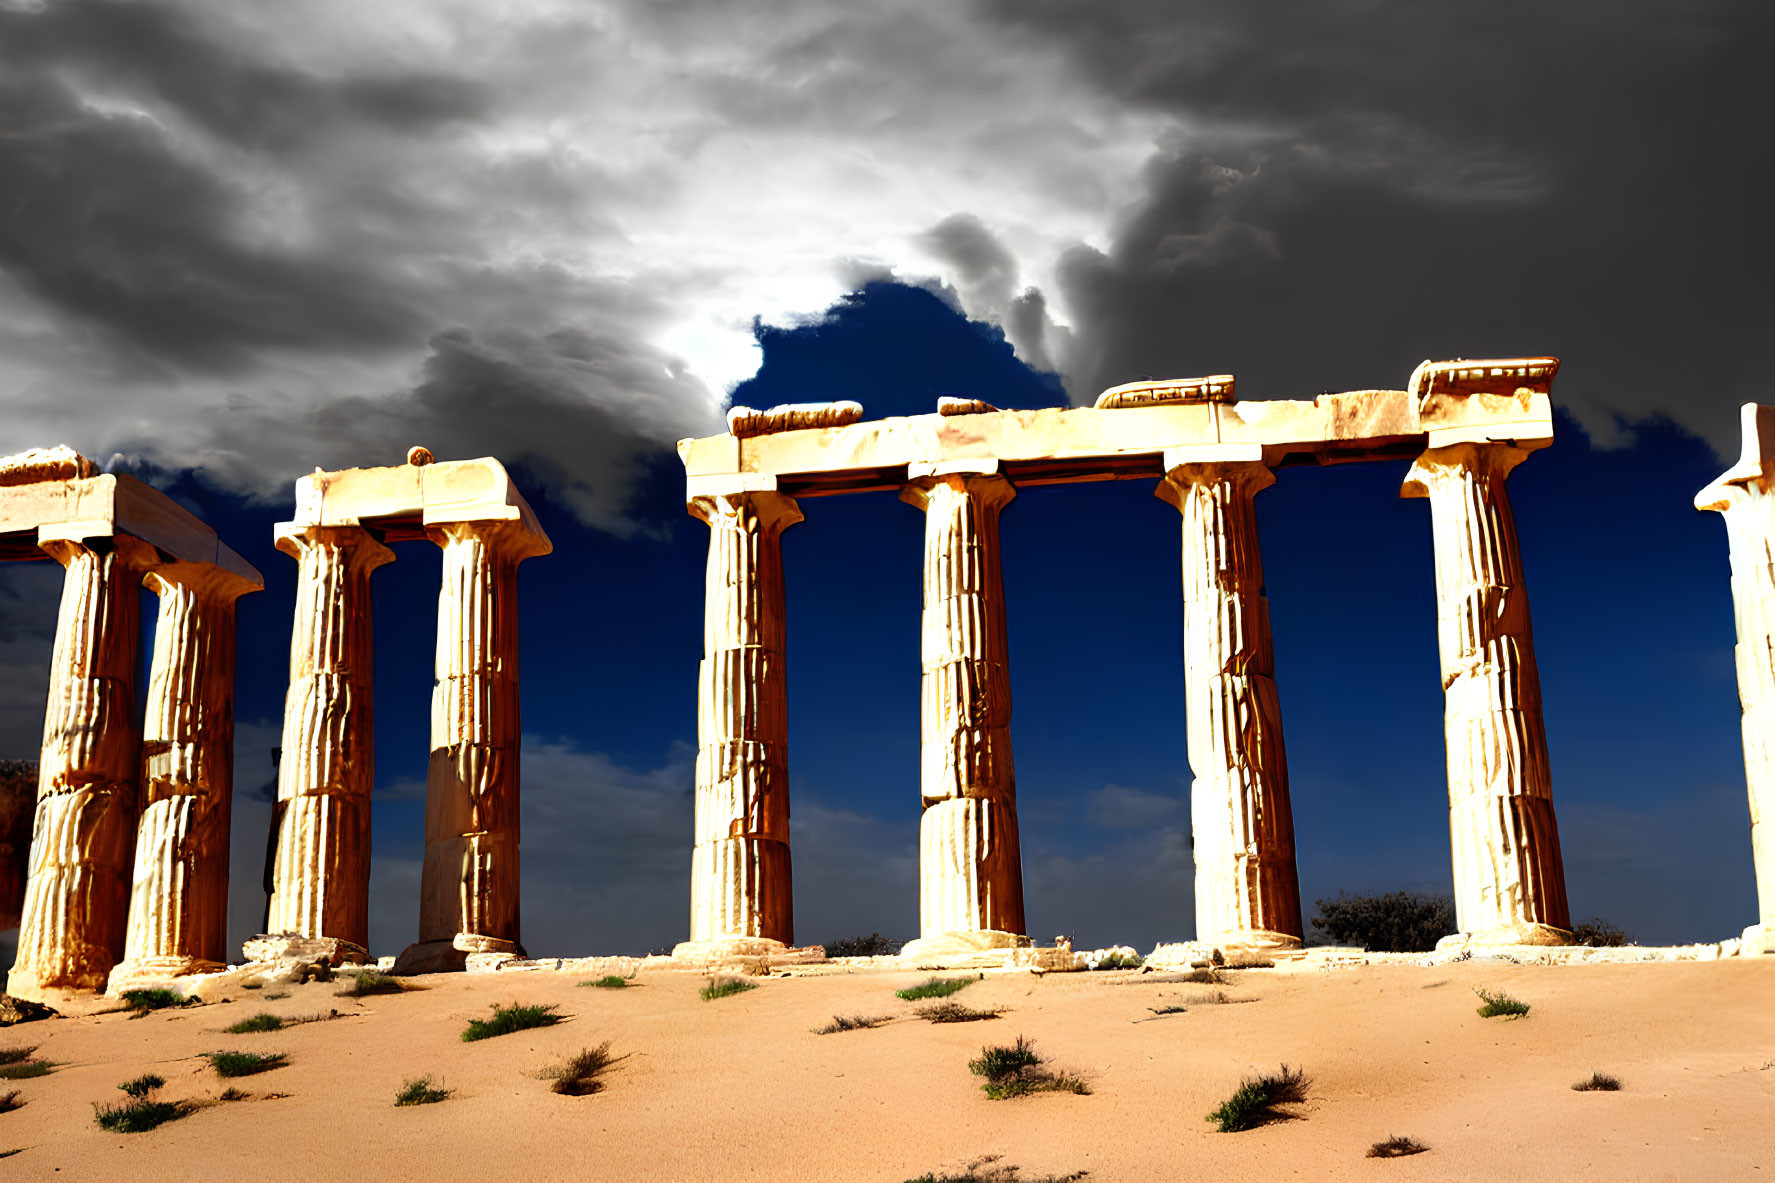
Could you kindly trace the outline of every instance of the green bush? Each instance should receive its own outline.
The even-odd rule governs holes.
[[[628,979],[618,975],[612,974],[599,979],[585,981],[577,984],[582,987],[593,987],[611,989],[619,989],[628,987],[631,983]]]
[[[559,1095],[584,1096],[593,1094],[601,1089],[602,1083],[597,1077],[622,1057],[612,1057],[610,1052],[611,1044],[607,1041],[595,1048],[583,1050],[557,1066],[543,1071],[542,1078],[552,1080],[551,1090]]]
[[[523,1030],[551,1026],[561,1021],[562,1016],[555,1014],[556,1004],[513,1005],[506,1007],[494,1006],[492,1019],[471,1021],[461,1037],[462,1041],[469,1042],[510,1034]]]
[[[948,1023],[967,1022],[994,1019],[1002,1013],[1000,1008],[975,1009],[948,999],[915,1008],[914,1015],[933,1023]]]
[[[832,1022],[825,1026],[814,1030],[815,1034],[830,1034],[877,1027],[891,1021],[890,1016],[862,1016],[834,1016]]]
[[[959,978],[944,978],[932,977],[925,982],[896,991],[896,997],[909,1001],[948,997],[981,979],[965,977]]]
[[[1493,993],[1482,988],[1474,990],[1482,1002],[1477,1013],[1484,1018],[1501,1017],[1518,1018],[1527,1015],[1531,1006],[1502,992]]]
[[[727,997],[758,988],[756,984],[744,979],[728,978],[726,979],[713,979],[699,992],[702,1000],[709,1001]]]
[[[165,1084],[164,1078],[156,1074],[150,1073],[120,1084],[117,1087],[133,1098],[143,1098]]]
[[[982,1088],[989,1099],[1006,1099],[1041,1091],[1062,1091],[1088,1095],[1090,1090],[1082,1080],[1072,1075],[1053,1072],[1042,1067],[1045,1062],[1025,1037],[1019,1036],[1013,1045],[986,1046],[980,1057],[968,1063],[971,1073],[986,1078]]]
[[[231,1034],[274,1032],[282,1030],[286,1024],[286,1019],[268,1012],[262,1012],[228,1026],[225,1031]]]
[[[167,1122],[187,1115],[192,1110],[188,1104],[163,1102],[140,1098],[106,1106],[95,1106],[95,1122],[105,1130],[118,1133],[137,1133],[150,1131]]]
[[[233,1051],[207,1053],[206,1057],[219,1076],[231,1078],[252,1075],[279,1068],[287,1064],[287,1056],[282,1053],[253,1053]]]
[[[1278,1073],[1246,1079],[1229,1099],[1205,1119],[1216,1123],[1220,1132],[1241,1132],[1278,1119],[1284,1115],[1277,1112],[1277,1106],[1305,1101],[1309,1080],[1300,1069],[1291,1069],[1284,1063]]]
[[[1574,944],[1593,947],[1623,947],[1637,944],[1637,939],[1606,919],[1594,917],[1587,921],[1574,925],[1572,931]]]
[[[54,1067],[53,1063],[44,1059],[34,1059],[0,1066],[0,1079],[10,1080],[31,1079],[48,1075]]]
[[[165,988],[144,988],[124,991],[120,996],[126,1006],[139,1012],[196,1005],[197,999],[187,997]]]
[[[866,937],[858,936],[825,943],[823,947],[826,957],[831,958],[850,956],[893,956],[898,954],[906,942],[886,938],[877,932]]]
[[[38,1048],[34,1045],[30,1046],[0,1049],[0,1066],[14,1064],[28,1060]]]
[[[1452,899],[1443,896],[1401,892],[1376,895],[1349,895],[1342,892],[1336,899],[1314,901],[1318,913],[1311,924],[1335,944],[1359,946],[1374,952],[1433,952],[1438,940],[1458,931]]]
[[[373,995],[399,994],[408,988],[401,980],[374,970],[365,970],[355,974],[350,984],[338,991],[340,997],[359,997]]]
[[[405,1081],[403,1087],[398,1091],[394,1102],[396,1106],[411,1106],[441,1102],[450,1095],[451,1090],[433,1087],[431,1076],[426,1076]]]

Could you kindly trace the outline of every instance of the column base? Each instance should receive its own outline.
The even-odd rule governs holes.
[[[492,969],[501,961],[525,957],[524,948],[519,943],[481,934],[459,933],[450,938],[417,942],[407,947],[396,959],[389,973],[395,976],[407,976],[444,972],[461,972],[471,969]]]
[[[941,931],[910,941],[901,950],[900,957],[904,960],[925,963],[955,959],[963,959],[999,950],[1033,947],[1033,940],[1026,935],[998,930]]]
[[[1740,948],[1740,956],[1775,956],[1775,922],[1754,924],[1743,930]]]
[[[826,958],[824,946],[793,947],[775,939],[735,936],[682,942],[674,946],[671,956],[673,960],[700,968],[731,967],[762,972],[773,966],[824,962]]]
[[[105,992],[109,996],[119,996],[127,990],[157,985],[169,985],[176,978],[194,975],[218,973],[228,968],[225,964],[217,961],[189,956],[173,955],[148,957],[121,962],[111,970]]]
[[[104,992],[109,971],[74,975],[69,979],[46,983],[28,970],[21,970],[15,967],[7,975],[5,993],[11,997],[38,1003],[54,1003],[85,994],[99,994]]]
[[[1512,946],[1568,946],[1575,943],[1571,931],[1531,922],[1522,923],[1468,933],[1455,933],[1440,939],[1436,946],[1436,953],[1447,953]]]
[[[1303,943],[1300,937],[1290,934],[1271,930],[1257,929],[1230,930],[1217,935],[1209,943],[1228,954],[1251,952],[1255,953],[1292,951],[1302,948]]]
[[[307,937],[292,933],[259,934],[244,942],[242,948],[243,959],[248,963],[291,961],[298,960],[310,963],[324,962],[335,967],[345,964],[374,964],[375,960],[364,947],[340,938],[326,937]]]

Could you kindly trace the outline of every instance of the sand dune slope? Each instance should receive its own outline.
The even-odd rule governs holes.
[[[995,1155],[1029,1179],[1084,1170],[1091,1180],[1241,1179],[1532,1180],[1775,1179],[1775,959],[1741,962],[1543,967],[1481,962],[1299,973],[1258,970],[1234,974],[1221,990],[1130,972],[986,977],[955,998],[1006,1011],[991,1022],[931,1026],[892,993],[925,975],[866,973],[767,979],[745,994],[704,1003],[700,977],[652,971],[623,991],[578,987],[570,976],[537,973],[423,978],[424,990],[352,1001],[330,983],[231,995],[228,1002],[134,1018],[118,1013],[51,1020],[0,1032],[0,1048],[32,1043],[60,1066],[47,1078],[0,1083],[25,1103],[0,1117],[1,1178],[64,1180],[417,1179],[904,1180]],[[1092,1093],[988,1101],[965,1065],[986,1044],[1020,1036],[1089,1083]],[[1294,1118],[1241,1134],[1219,1134],[1203,1119],[1248,1073],[1300,1064],[1313,1082]],[[119,1100],[118,1083],[150,1070],[166,1077],[165,1099],[210,1101],[232,1082],[254,1096],[211,1104],[147,1134],[108,1134],[93,1124],[93,1104]],[[594,1096],[559,1097],[531,1073],[572,1052],[608,1040],[623,1059]],[[511,1000],[558,1004],[565,1023],[476,1043],[460,1041],[465,1022]],[[287,1052],[288,1067],[231,1082],[219,1080],[199,1053],[220,1048]],[[262,1009],[287,1016],[327,1015],[340,1015],[267,1034],[225,1035],[223,1027]],[[1502,988],[1533,1005],[1521,1020],[1480,1019],[1472,990]],[[427,1073],[453,1091],[442,1104],[397,1109],[392,1099],[404,1080]],[[1428,1153],[1390,1161],[1365,1158],[1369,1144],[1396,1132],[1428,1144]],[[817,1036],[811,1030],[841,1013],[898,1016],[876,1029]],[[1596,1068],[1622,1078],[1620,1093],[1578,1093],[1569,1087]],[[1185,1005],[1186,1013],[1154,1017],[1163,1005]]]

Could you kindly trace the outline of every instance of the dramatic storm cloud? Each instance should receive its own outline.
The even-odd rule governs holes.
[[[1763,137],[1744,139],[1732,114],[1775,107],[1756,54],[1775,24],[1761,8],[1722,4],[1500,4],[1460,13],[1403,1],[1274,6],[1139,3],[868,6],[866,13],[810,4],[434,4],[237,6],[75,0],[0,7],[0,390],[10,404],[0,447],[62,439],[268,495],[309,466],[385,462],[420,439],[441,453],[524,456],[583,521],[625,532],[638,457],[715,426],[727,390],[757,366],[753,326],[820,314],[861,277],[893,274],[939,285],[971,316],[999,325],[1027,363],[1062,374],[1075,399],[1138,374],[1237,370],[1255,395],[1398,382],[1423,354],[1549,350],[1578,357],[1560,392],[1592,434],[1611,439],[1621,422],[1662,414],[1725,445],[1731,406],[1751,394],[1772,308],[1760,279],[1770,234],[1752,205],[1770,177]]]

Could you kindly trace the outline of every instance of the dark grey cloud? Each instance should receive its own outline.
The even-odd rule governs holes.
[[[1761,360],[1773,306],[1764,280],[1775,240],[1757,205],[1775,174],[1767,137],[1748,132],[1758,112],[1775,109],[1775,82],[1758,62],[1775,29],[1771,9],[1727,3],[1446,6],[1364,2],[1292,6],[1136,3],[991,5],[997,20],[1060,46],[1091,83],[1136,108],[1171,116],[1177,130],[1147,164],[1145,197],[1120,219],[1106,247],[1076,246],[1062,262],[1056,295],[1076,331],[1067,375],[1078,397],[1141,373],[1237,372],[1253,396],[1401,381],[1421,357],[1552,351],[1568,359],[1557,394],[1595,435],[1610,440],[1621,422],[1663,415],[1735,451],[1734,406],[1762,393]]]

